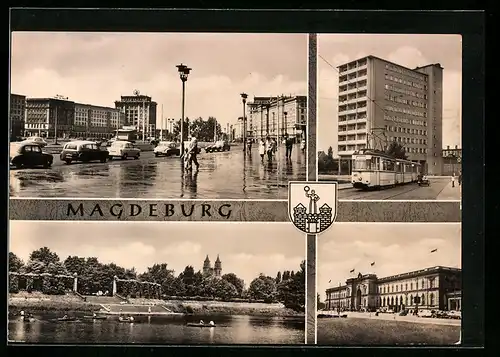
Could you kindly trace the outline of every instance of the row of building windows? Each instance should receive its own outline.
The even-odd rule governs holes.
[[[427,117],[427,113],[425,112],[421,112],[409,109],[397,107],[389,106],[390,105],[386,106],[385,105],[385,110],[395,112],[402,113],[419,117]]]
[[[425,94],[418,93],[414,91],[406,89],[400,88],[396,86],[389,84],[385,84],[385,89],[391,91],[401,94],[402,94],[415,97],[421,99],[427,100],[427,95]]]
[[[385,68],[392,71],[397,73],[406,75],[413,78],[423,81],[427,81],[427,76],[417,73],[414,71],[387,63],[385,66]]]
[[[421,148],[405,147],[405,152],[415,154],[426,154],[428,153],[428,149],[426,148]],[[389,137],[387,138],[388,142],[395,141],[399,143],[407,143],[402,140],[406,138],[398,137]]]
[[[386,125],[385,128],[386,131],[391,132],[398,132],[416,135],[422,135],[426,136],[427,134],[427,130],[418,129],[410,128],[398,127],[394,126],[390,126]]]
[[[410,291],[415,289],[433,288],[435,287],[434,280],[435,279],[429,279],[428,281],[429,283],[427,288],[426,285],[425,281],[427,280],[423,279],[419,281],[421,282],[415,281],[415,286],[413,282],[402,284],[395,284],[389,285],[379,286],[379,293],[386,293],[402,291],[408,291],[408,287]]]
[[[398,123],[415,125],[420,126],[427,126],[427,122],[425,121],[420,120],[416,119],[410,119],[403,117],[395,115],[384,114],[384,120],[392,121],[393,122]]]
[[[389,136],[387,137],[389,141],[396,141],[401,142],[405,144],[414,144],[427,145],[427,140],[425,139],[402,137],[395,137]]]
[[[339,117],[339,121],[356,120],[362,120],[367,118],[367,116],[366,112],[360,112],[360,113],[345,115],[340,115]]]
[[[395,76],[389,75],[391,74],[386,73],[385,75],[385,79],[388,80],[392,81],[397,83],[404,84],[411,87],[423,90],[427,90],[427,85],[423,85],[419,83],[411,81]]]
[[[420,102],[416,101],[412,101],[407,99],[405,99],[400,96],[394,96],[386,93],[384,97],[387,100],[403,104],[410,105],[417,107],[423,108],[427,108],[427,104],[425,103]]]
[[[404,304],[406,306],[410,306],[415,305],[415,302],[413,294],[402,296],[396,297],[388,297],[378,298],[378,302],[379,306],[385,307],[389,307],[400,306]],[[435,298],[434,293],[431,292],[429,295],[429,301],[426,301],[426,295],[421,293],[419,306],[427,305],[430,306],[434,306],[435,302]],[[415,297],[419,296],[417,294]]]

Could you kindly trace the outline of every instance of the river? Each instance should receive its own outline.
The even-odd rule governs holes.
[[[218,315],[205,316],[197,315],[170,317],[137,317],[134,323],[119,323],[117,316],[109,316],[107,320],[91,321],[84,320],[72,322],[54,322],[50,320],[61,316],[52,314],[35,315],[36,321],[23,323],[20,319],[9,320],[8,327],[9,342],[17,342],[51,344],[221,344],[304,344],[305,324],[304,317],[295,318],[248,316],[234,315],[230,316]],[[188,327],[187,323],[197,322],[201,320],[208,322],[212,320],[217,324],[215,328]]]

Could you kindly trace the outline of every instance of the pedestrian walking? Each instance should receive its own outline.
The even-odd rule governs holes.
[[[251,153],[252,145],[252,141],[251,139],[247,139],[246,148],[247,146],[247,150],[250,154]]]
[[[276,138],[273,138],[272,141],[272,147],[273,155],[275,155],[277,151],[277,142]]]
[[[456,187],[455,186],[455,173],[453,173],[451,179],[452,188]]]
[[[306,142],[304,138],[301,142],[301,149],[304,153],[306,149]]]
[[[273,156],[273,144],[270,138],[268,136],[266,139],[266,154],[267,152],[268,161],[271,161]]]
[[[458,178],[458,182],[459,186],[461,186],[462,180],[462,173],[460,170]]]
[[[291,158],[292,151],[293,145],[293,139],[289,138],[287,133],[286,135],[285,133],[285,138],[286,154],[286,158]]]
[[[266,152],[266,145],[264,141],[264,139],[260,139],[259,146],[259,154],[263,163],[264,159],[264,156]]]
[[[199,168],[199,164],[197,160],[198,148],[198,143],[196,138],[194,137],[193,136],[189,144],[186,152],[185,163],[185,168],[188,170],[192,170],[192,164],[194,163],[196,166],[196,170],[200,169]]]

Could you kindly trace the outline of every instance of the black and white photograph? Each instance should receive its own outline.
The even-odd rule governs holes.
[[[318,237],[317,280],[318,301],[317,310],[317,343],[321,345],[347,345],[368,346],[373,345],[396,346],[422,345],[431,346],[457,345],[461,343],[462,277],[461,254],[461,223],[338,223]]]
[[[339,182],[339,200],[430,200],[461,201],[462,176],[461,165],[462,42],[460,35],[378,34],[318,34],[318,180]]]
[[[145,223],[10,221],[9,255],[8,338],[10,343],[51,344],[269,344],[305,344],[305,236],[290,224],[220,223],[173,223],[149,222]]]
[[[10,91],[10,197],[49,198],[259,199],[286,200],[288,182],[306,180],[307,102],[307,34],[191,33],[12,32],[11,42]]]

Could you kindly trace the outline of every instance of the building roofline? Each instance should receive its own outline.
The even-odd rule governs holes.
[[[411,71],[416,72],[425,76],[428,76],[428,74],[417,71],[417,69],[426,67],[434,65],[435,64],[431,64],[414,68],[414,69],[382,58],[372,55],[367,55],[369,56],[361,57],[359,58],[340,65],[335,68],[339,68],[355,61],[358,61],[365,58],[375,59],[406,69]]]
[[[82,103],[75,102],[75,105],[86,106],[97,108],[106,109],[110,109],[115,111],[119,111],[119,109],[117,108],[103,106],[95,105],[90,104]]]
[[[46,101],[58,101],[62,102],[77,103],[71,100],[70,100],[55,98],[42,97],[40,98],[31,98],[26,97],[26,100]]]
[[[417,270],[390,276],[379,278],[377,278],[375,274],[368,274],[362,275],[362,279],[371,276],[375,276],[377,279],[377,283],[381,283],[389,281],[396,280],[407,277],[423,275],[429,273],[434,273],[446,271],[453,272],[461,272],[462,268],[457,268],[442,266],[434,266],[428,268]],[[341,290],[347,287],[345,284],[337,287],[333,287],[326,289],[327,293],[329,291]],[[345,281],[357,280],[357,278],[350,278]]]

